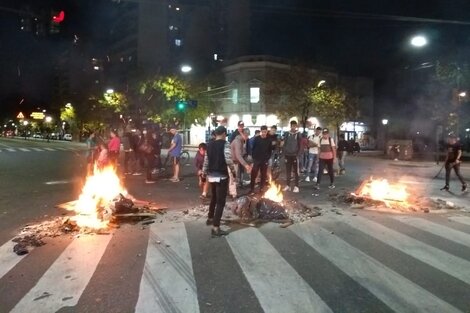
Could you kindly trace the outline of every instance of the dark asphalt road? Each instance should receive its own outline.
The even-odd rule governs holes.
[[[442,178],[431,180],[440,167],[431,163],[395,162],[368,156],[353,157],[348,160],[347,174],[336,178],[337,188],[333,191],[323,188],[318,196],[313,194],[312,183],[302,182],[300,194],[287,193],[286,197],[322,207],[323,215],[308,222],[294,225],[286,229],[270,223],[257,227],[232,226],[230,235],[220,239],[211,239],[203,218],[178,223],[160,215],[154,224],[144,227],[139,224],[126,224],[106,235],[52,238],[45,246],[34,249],[24,258],[12,254],[10,240],[24,224],[62,214],[54,205],[76,199],[84,176],[84,144],[65,142],[30,142],[0,138],[0,312],[268,312],[470,312],[470,215],[460,210],[437,214],[412,213],[396,215],[331,207],[330,195],[353,191],[362,180],[372,175],[399,178],[408,183],[413,193],[440,198],[470,208],[469,194],[438,192],[443,182]],[[177,212],[200,205],[192,166],[184,167],[182,181],[175,184],[161,177],[155,185],[145,185],[143,176],[128,176],[123,183],[136,198],[150,200]],[[466,166],[463,173],[470,178],[470,168]],[[452,188],[459,188],[458,182],[452,181]]]

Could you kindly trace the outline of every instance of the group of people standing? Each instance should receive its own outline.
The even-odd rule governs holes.
[[[152,175],[158,173],[161,169],[163,165],[161,156],[162,146],[162,137],[159,130],[137,130],[126,132],[120,138],[116,130],[109,131],[109,139],[99,138],[95,132],[91,132],[86,142],[88,148],[87,152],[88,174],[92,173],[95,163],[100,170],[109,165],[117,167],[121,146],[123,151],[123,171],[124,175],[131,175],[140,176],[145,172],[146,179],[144,183],[151,184],[156,183]],[[170,127],[170,132],[172,138],[166,162],[170,161],[173,168],[173,175],[169,180],[173,182],[179,182],[179,159],[182,149],[182,138],[175,127]]]
[[[273,165],[273,161],[281,152],[284,156],[286,171],[286,183],[283,190],[299,193],[299,158],[302,152],[302,135],[298,130],[297,121],[293,120],[290,124],[290,130],[281,136],[277,135],[277,127],[273,126],[268,130],[268,126],[261,126],[252,138],[248,139],[250,133],[242,121],[238,122],[237,130],[232,133],[227,142],[227,129],[222,126],[217,127],[214,132],[215,137],[210,140],[208,144],[200,144],[196,156],[195,163],[200,185],[202,191],[201,198],[206,198],[210,189],[211,195],[207,225],[213,225],[211,232],[212,236],[218,237],[228,234],[220,228],[220,221],[226,201],[226,197],[229,195],[235,198],[237,194],[237,188],[243,188],[243,171],[250,174],[249,194],[256,194],[255,188],[259,177],[258,190],[260,194],[264,193],[270,178],[270,169]],[[337,156],[337,151],[334,139],[330,137],[329,129],[317,127],[314,134],[308,138],[309,153],[308,172],[306,181],[310,181],[310,176],[315,183],[314,188],[319,190],[324,168],[328,171],[330,179],[329,188],[335,188],[334,181],[333,163]],[[344,157],[342,166],[344,170]]]

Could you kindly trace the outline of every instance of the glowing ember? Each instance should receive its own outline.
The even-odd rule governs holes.
[[[283,201],[283,195],[281,190],[281,186],[274,183],[275,182],[270,182],[270,187],[265,193],[262,197],[279,203]]]
[[[362,186],[356,194],[358,196],[363,196],[368,197],[374,200],[384,201],[387,205],[391,201],[406,202],[408,197],[408,193],[406,190],[406,186],[402,184],[391,184],[385,179],[378,179],[374,180],[372,179],[367,182],[362,185]]]
[[[79,227],[88,227],[94,229],[106,228],[108,224],[107,220],[103,219],[103,212],[106,207],[108,207],[112,200],[120,194],[126,196],[127,192],[122,186],[118,177],[113,167],[109,166],[102,169],[99,169],[95,166],[94,174],[87,177],[86,181],[78,200],[75,205],[74,209],[77,214],[73,219]]]

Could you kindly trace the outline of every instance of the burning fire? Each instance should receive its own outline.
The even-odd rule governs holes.
[[[363,184],[355,195],[368,197],[374,200],[382,201],[387,204],[391,201],[402,202],[406,202],[408,197],[408,193],[405,185],[399,183],[395,184],[391,184],[385,179],[371,179]]]
[[[95,165],[94,174],[87,176],[87,178],[81,194],[75,205],[74,210],[78,214],[71,219],[76,222],[79,227],[86,227],[96,229],[106,228],[108,225],[108,220],[103,218],[105,212],[105,208],[109,206],[112,200],[120,194],[127,195],[127,191],[123,187],[113,167],[109,166],[99,170]],[[110,213],[108,208],[108,215]]]
[[[269,189],[267,190],[263,196],[263,198],[265,198],[279,203],[283,201],[283,195],[281,190],[281,186],[274,183],[271,180]]]

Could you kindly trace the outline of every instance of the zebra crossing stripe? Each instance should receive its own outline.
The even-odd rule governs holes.
[[[470,285],[470,262],[423,243],[417,240],[393,230],[371,220],[359,216],[349,219],[341,219],[341,221],[348,225],[381,241],[388,245],[393,247],[398,250],[434,267]],[[334,220],[340,221],[335,217],[330,217]]]
[[[8,241],[0,247],[0,278],[1,278],[7,273],[17,264],[22,260],[24,256],[19,256],[14,253],[13,252],[13,248],[16,243],[11,241]]]
[[[32,148],[33,150],[38,151],[45,151],[40,148]]]
[[[112,236],[108,235],[93,235],[76,238],[65,250],[31,290],[20,300],[10,313],[21,313],[25,312],[46,313],[55,312],[63,307],[76,305],[83,291],[88,283]]]
[[[25,148],[20,148],[18,149],[24,152],[31,152],[29,149]]]
[[[16,150],[12,148],[6,148],[6,150],[8,150],[10,152],[16,152]]]
[[[470,225],[470,217],[462,216],[453,216],[448,219],[462,224],[469,225]]]
[[[294,225],[289,229],[314,249],[328,259],[339,268],[358,283],[366,288],[391,308],[397,312],[409,313],[420,312],[433,312],[437,313],[446,312],[462,312],[404,277],[393,271],[376,260],[357,249],[335,235],[314,223],[307,224]]]
[[[226,239],[230,246],[235,257],[258,299],[264,311],[272,313],[299,312],[333,312],[325,303],[303,279],[289,264],[258,230],[251,228],[247,228],[232,232]]]
[[[179,312],[183,313],[188,312],[199,312],[199,308],[197,292],[192,266],[190,250],[184,223],[170,223],[168,224],[153,224],[150,229],[147,253],[140,288],[139,296],[135,310],[137,312]]]
[[[470,235],[460,231],[452,229],[448,227],[420,218],[402,216],[398,216],[393,218],[394,219],[425,231],[432,233],[436,235],[455,242],[465,246],[470,247]]]
[[[47,148],[43,148],[44,150],[51,151],[57,151],[55,149],[46,147]]]

